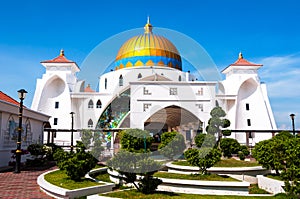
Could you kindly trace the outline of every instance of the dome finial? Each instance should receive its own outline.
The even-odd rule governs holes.
[[[148,15],[147,20],[147,22],[145,26],[144,25],[145,33],[145,34],[150,33],[152,33],[152,28],[153,28],[151,24],[150,23],[150,18]]]
[[[239,54],[239,59],[243,59],[243,55],[241,51]]]
[[[64,56],[64,50],[62,48],[60,51],[60,56]]]

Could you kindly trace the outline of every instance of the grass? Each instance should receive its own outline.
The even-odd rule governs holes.
[[[153,194],[143,194],[134,190],[125,190],[127,191],[110,192],[112,193],[105,194],[101,194],[99,195],[105,196],[121,198],[140,199],[213,199],[251,199],[264,198],[266,197],[248,196],[232,196],[206,195],[186,194],[179,193],[167,192],[158,191]]]
[[[237,160],[233,158],[229,158],[231,159],[224,159],[215,164],[214,167],[247,167],[260,166],[258,162],[253,162]]]
[[[260,166],[257,162],[253,162],[237,160],[233,158],[229,158],[231,159],[224,159],[215,164],[213,167],[247,167]],[[179,161],[175,162],[172,162],[172,164],[183,166],[193,166],[186,161]]]
[[[98,183],[93,181],[89,179],[84,179],[81,181],[77,182],[70,179],[64,171],[58,170],[53,172],[52,172],[45,175],[45,177],[44,177],[46,181],[56,186],[71,190],[81,188],[99,185],[104,184],[102,183]]]
[[[154,174],[154,177],[168,178],[173,179],[177,179],[194,180],[211,181],[238,181],[238,180],[231,178],[227,176],[223,176],[214,174],[205,175],[193,174],[180,174],[174,173],[162,172],[158,172]]]
[[[107,173],[101,173],[93,175],[90,176],[100,181],[107,182],[111,182],[110,177],[109,179],[109,174]]]
[[[269,193],[268,192],[264,190],[259,188],[257,184],[251,184],[249,188],[249,194],[271,194]]]
[[[280,175],[272,174],[268,174],[264,176],[270,178],[277,180],[283,181]]]

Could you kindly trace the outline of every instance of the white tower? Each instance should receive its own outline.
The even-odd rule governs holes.
[[[218,96],[222,106],[227,113],[227,116],[231,123],[230,129],[243,130],[275,130],[277,129],[276,125],[267,94],[266,85],[260,81],[257,71],[263,65],[251,63],[244,58],[241,52],[237,61],[226,68],[221,72],[226,75],[226,79],[219,84],[219,94]],[[236,139],[241,143],[246,144],[254,144],[262,140],[269,139],[272,135],[271,133],[249,133],[245,133],[232,133],[232,137]]]
[[[43,75],[42,79],[37,79],[36,88],[32,104],[32,109],[47,114],[51,113],[50,123],[52,128],[59,129],[71,129],[71,119],[70,112],[72,112],[71,107],[71,99],[70,94],[74,91],[76,82],[77,82],[76,73],[80,71],[78,65],[74,62],[67,59],[64,55],[64,51],[61,49],[60,55],[52,60],[42,61],[41,64],[46,68],[46,72]],[[65,137],[62,133],[58,133],[56,138],[56,142],[60,141],[65,142]],[[68,143],[59,143],[62,144],[70,144]]]

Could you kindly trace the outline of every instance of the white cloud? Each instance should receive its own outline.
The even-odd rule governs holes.
[[[266,82],[268,93],[277,125],[278,125],[278,129],[291,129],[290,113],[300,113],[300,104],[299,106],[300,98],[300,52],[295,54],[288,55],[282,56],[274,56],[255,59],[253,60],[257,63],[260,63],[264,65],[259,71],[261,81]]]

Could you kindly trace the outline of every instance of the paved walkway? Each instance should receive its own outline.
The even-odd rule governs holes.
[[[21,173],[15,174],[13,172],[9,171],[0,173],[0,199],[49,199],[53,198],[49,196],[40,190],[38,185],[37,184],[37,177],[41,174],[49,170],[52,170],[57,167],[52,167],[50,168],[43,168],[35,169],[33,168],[25,170],[21,170]]]

